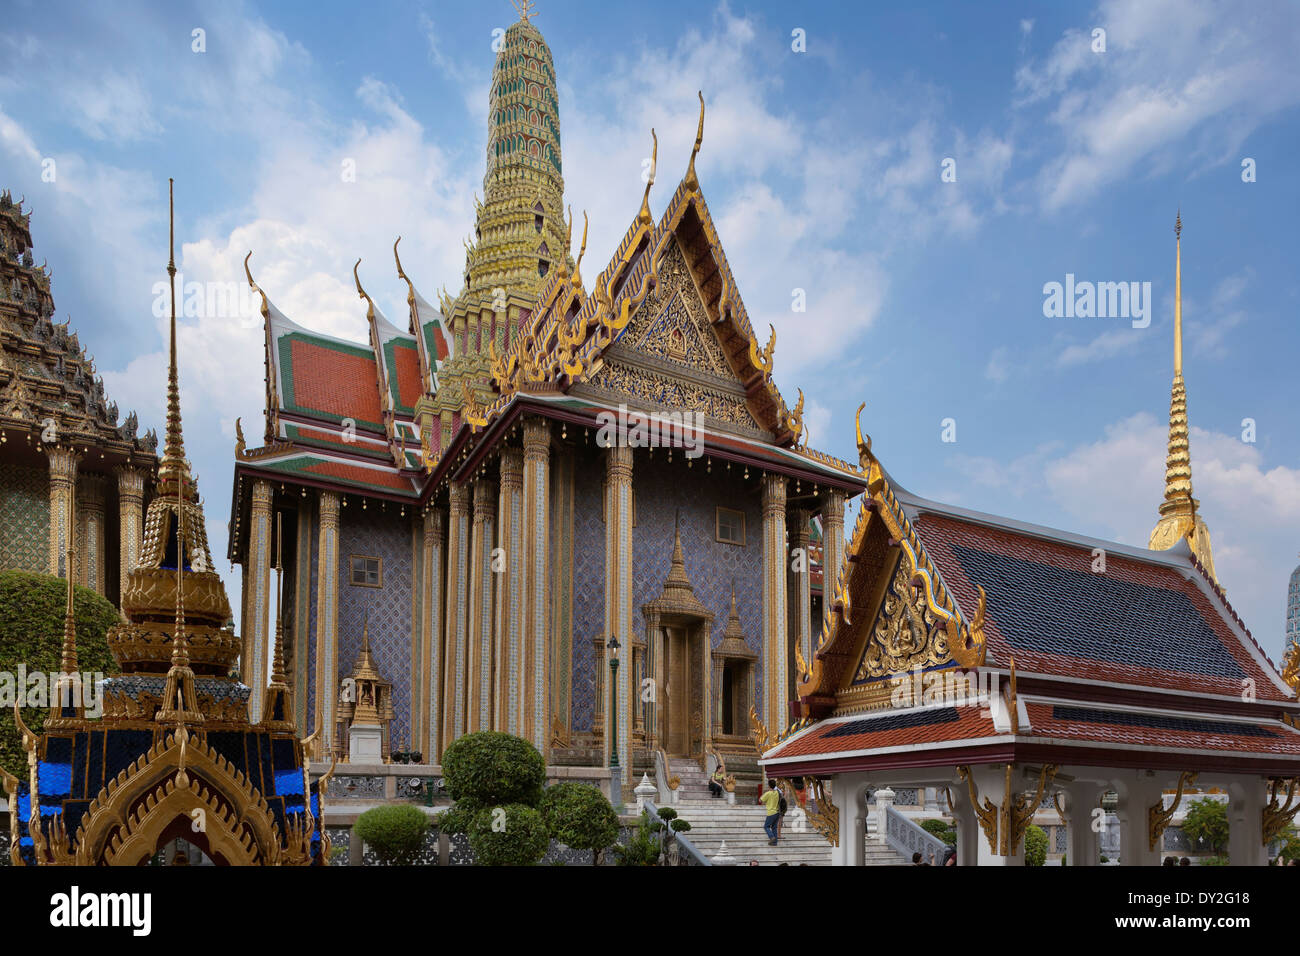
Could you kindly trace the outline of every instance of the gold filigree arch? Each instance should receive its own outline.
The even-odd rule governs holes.
[[[181,741],[174,732],[155,744],[145,756],[120,773],[91,803],[74,842],[79,865],[136,863],[140,854],[154,852],[156,839],[179,814],[201,809],[209,845],[233,864],[275,864],[282,854],[280,831],[262,795],[251,784],[244,775],[196,737]]]

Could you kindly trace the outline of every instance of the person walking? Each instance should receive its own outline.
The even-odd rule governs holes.
[[[760,800],[767,812],[764,823],[764,828],[768,838],[770,847],[778,845],[778,829],[782,799],[781,795],[777,789],[775,779],[768,779],[768,789],[761,795]]]

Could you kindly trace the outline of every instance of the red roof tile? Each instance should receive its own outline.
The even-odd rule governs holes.
[[[377,372],[373,355],[366,357],[329,348],[297,337],[291,342],[293,403],[301,411],[317,410],[341,418],[351,417],[360,422],[380,424],[382,420],[377,383]]]

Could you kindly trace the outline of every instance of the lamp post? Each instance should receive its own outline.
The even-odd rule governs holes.
[[[611,792],[611,802],[617,812],[621,812],[623,803],[622,798],[621,771],[618,748],[618,715],[619,699],[617,677],[620,645],[615,635],[611,635],[607,646],[610,654],[611,685],[610,702],[611,726],[610,788]]]

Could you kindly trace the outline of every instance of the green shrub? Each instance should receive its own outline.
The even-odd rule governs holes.
[[[445,750],[441,764],[447,791],[457,803],[467,799],[471,801],[476,815],[484,808],[514,804],[536,807],[541,800],[546,774],[545,760],[530,743],[516,736],[497,731],[482,731],[460,737]]]
[[[1203,866],[1229,866],[1230,862],[1228,857],[1223,855],[1217,855],[1204,859],[1199,864]]]
[[[0,573],[0,671],[17,675],[19,664],[23,664],[28,672],[58,673],[60,668],[67,589],[67,580],[44,574],[12,570]],[[79,670],[83,673],[117,674],[118,669],[109,651],[105,637],[108,630],[122,621],[118,611],[104,598],[88,588],[74,586],[74,616],[76,628]],[[0,707],[0,766],[24,779],[27,774],[26,754],[22,748],[11,705]],[[38,734],[43,727],[49,710],[25,708],[22,715],[24,723]]]
[[[956,831],[952,825],[940,819],[931,818],[920,821],[920,826],[932,835],[950,845],[956,846]]]
[[[422,847],[429,820],[418,807],[409,804],[376,807],[366,811],[359,816],[355,825],[355,836],[372,849],[383,865],[410,865]]]
[[[1182,825],[1182,830],[1196,848],[1208,848],[1212,853],[1221,854],[1226,850],[1229,830],[1226,805],[1223,801],[1203,797],[1190,803]]]
[[[1040,827],[1031,824],[1026,830],[1024,836],[1025,865],[1038,867],[1045,865],[1048,845],[1048,838],[1046,832]]]
[[[573,782],[563,782],[547,788],[543,795],[540,808],[545,825],[551,837],[571,848],[590,850],[593,854],[593,863],[597,862],[600,852],[617,841],[618,833],[618,817],[608,800],[598,788]]]
[[[474,853],[477,866],[531,866],[537,864],[547,852],[550,837],[541,813],[533,807],[517,803],[493,807],[484,807],[476,814],[468,831],[470,846]]]
[[[643,811],[639,820],[637,830],[626,845],[615,845],[613,849],[619,866],[654,866],[658,864],[661,847],[658,834],[663,825],[656,819],[651,817],[648,811]]]

